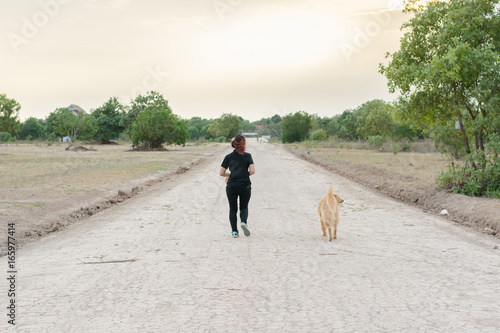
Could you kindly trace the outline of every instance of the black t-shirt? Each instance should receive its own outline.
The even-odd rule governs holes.
[[[254,164],[251,154],[245,152],[242,156],[235,151],[231,153],[226,155],[221,165],[224,169],[229,169],[231,173],[227,183],[227,187],[234,187],[244,185],[250,186],[251,184],[249,173],[248,169],[251,164]]]

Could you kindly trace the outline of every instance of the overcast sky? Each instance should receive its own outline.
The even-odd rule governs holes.
[[[252,121],[278,114],[282,115],[301,110],[322,116],[332,116],[376,98],[392,101],[396,96],[389,95],[385,79],[378,71],[378,63],[386,62],[385,53],[397,51],[401,34],[399,26],[410,17],[401,13],[401,0],[175,0],[25,0],[21,1],[1,1],[0,6],[1,55],[0,70],[0,92],[21,103],[21,118],[35,117],[44,118],[56,108],[76,104],[89,111],[101,105],[112,96],[118,96],[123,104],[129,104],[132,98],[149,90],[158,90],[168,100],[174,112],[184,118],[195,116],[215,119],[224,113],[234,113]]]

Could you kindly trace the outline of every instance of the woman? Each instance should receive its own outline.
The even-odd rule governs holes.
[[[237,201],[239,196],[240,206],[240,212],[241,228],[243,229],[245,236],[250,236],[250,232],[247,225],[248,209],[248,205],[251,195],[251,184],[249,176],[255,174],[255,168],[251,154],[245,152],[246,148],[246,142],[245,137],[241,135],[237,135],[232,142],[233,152],[225,156],[220,168],[220,176],[226,177],[226,192],[229,203],[230,212],[229,217],[232,230],[232,236],[235,238],[239,237],[237,225],[237,214],[238,208]],[[226,172],[228,168],[230,173]]]

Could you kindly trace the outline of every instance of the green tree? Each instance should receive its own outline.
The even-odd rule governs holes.
[[[360,126],[357,131],[359,133],[366,139],[371,136],[392,137],[395,127],[395,123],[389,112],[387,104],[381,100],[375,100],[365,103],[363,106],[363,113],[365,116]]]
[[[17,101],[13,99],[9,99],[6,94],[0,94],[0,132],[8,133],[13,136],[15,132],[19,129],[20,124],[19,119],[19,113],[21,106]]]
[[[245,132],[255,132],[256,130],[256,126],[252,123],[250,121],[246,120],[241,117],[239,117],[240,119],[240,131]]]
[[[210,137],[206,137],[209,126],[214,120],[210,119],[207,119],[199,117],[192,117],[192,118],[188,120],[188,126],[189,128],[193,127],[197,129],[197,135],[195,138],[192,134],[191,139],[192,140],[196,140],[201,137],[208,139]],[[189,130],[190,133],[195,133],[194,130]],[[210,134],[207,135],[210,136]]]
[[[110,143],[110,140],[118,138],[125,128],[124,124],[125,108],[119,101],[117,97],[112,97],[107,101],[103,105],[92,111],[92,114],[95,119],[96,124],[98,128],[96,135],[96,137],[101,139],[103,144]]]
[[[21,124],[20,129],[18,133],[20,139],[26,139],[29,137],[33,139],[37,139],[43,136],[44,134],[44,130],[43,126],[38,119],[34,118],[35,117],[30,117],[22,123]]]
[[[458,131],[467,155],[464,169],[451,171],[454,177],[461,174],[476,180],[477,189],[463,191],[476,195],[495,190],[485,184],[498,184],[500,190],[500,175],[488,172],[494,166],[486,148],[488,140],[496,142],[499,136],[500,98],[500,18],[498,6],[499,0],[489,0],[473,1],[468,0],[436,1],[427,2],[427,6],[416,6],[417,0],[408,0],[406,10],[414,16],[401,27],[406,30],[399,50],[386,56],[390,59],[388,66],[380,65],[380,70],[387,78],[390,91],[399,93],[396,111],[399,119],[410,121],[422,128],[434,128],[457,121]],[[450,179],[444,176],[440,179]]]
[[[123,120],[123,125],[128,133],[131,129],[133,124],[139,113],[151,107],[161,108],[165,108],[170,109],[168,102],[163,95],[158,92],[154,91],[149,91],[144,95],[140,95],[135,98],[131,103],[129,111],[126,114]]]
[[[280,115],[276,114],[270,118],[270,121],[275,124],[281,123],[283,120],[283,119]]]
[[[70,139],[69,146],[66,148],[69,149],[77,139],[91,139],[97,130],[94,117],[91,115],[85,114],[81,112],[77,115],[67,108],[59,108],[54,111],[55,115],[54,124],[55,132],[61,136],[68,136]]]
[[[188,131],[190,136],[189,139],[193,141],[198,140],[198,139],[200,136],[200,132],[197,127],[193,126],[188,126]]]
[[[56,120],[58,115],[57,110],[55,111],[50,113],[45,119],[45,133],[47,138],[55,138],[59,135],[56,130]]]
[[[443,154],[446,153],[451,154],[454,158],[458,159],[464,156],[465,150],[463,142],[459,131],[456,130],[455,126],[455,122],[451,121],[442,122],[436,123],[429,129],[430,138],[434,141],[435,147],[439,149]]]
[[[138,146],[141,143],[145,143],[151,149],[160,148],[163,143],[184,145],[189,136],[187,121],[179,119],[168,106],[160,106],[154,105],[148,107],[140,112],[138,114],[131,126],[130,135],[134,147]]]
[[[341,124],[338,118],[339,117],[332,117],[326,125],[326,129],[325,130],[328,136],[333,137],[339,137],[340,132]]]
[[[260,134],[258,135],[269,135],[275,138],[280,138],[281,136],[281,130],[282,132],[281,124],[283,120],[283,118],[277,114],[275,114],[275,115],[269,118],[263,118],[253,123],[257,128],[257,124],[260,128],[255,130]]]
[[[358,117],[360,112],[358,108],[357,110],[353,111],[349,110],[345,110],[341,115],[339,119],[340,124],[338,137],[344,139],[354,140],[359,138],[359,134],[356,130],[359,128]]]
[[[282,128],[282,134],[281,138],[283,143],[287,143],[303,141],[309,137],[309,133],[312,127],[312,116],[304,111],[299,111],[291,115],[291,113],[283,117]]]
[[[400,123],[396,122],[393,135],[394,140],[399,141],[403,140],[408,141],[412,141],[416,139],[424,139],[425,135],[423,130],[414,128],[413,124],[411,123]]]
[[[500,16],[497,8],[498,0],[469,1],[471,0],[435,1],[428,2],[426,7],[415,5],[416,0],[409,0],[406,11],[413,13],[414,17],[401,26],[407,31],[402,38],[400,49],[392,54],[386,54],[390,61],[388,66],[380,65],[380,71],[387,77],[390,92],[399,92],[398,107],[399,117],[414,122],[422,127],[431,126],[440,121],[447,120],[458,121],[460,134],[467,154],[471,154],[473,149],[485,151],[485,134],[498,133],[494,126],[500,112],[500,54]]]
[[[241,122],[240,117],[230,114],[224,114],[219,118],[217,119],[209,126],[208,131],[213,138],[225,137],[226,142],[230,140],[240,132],[240,126]]]

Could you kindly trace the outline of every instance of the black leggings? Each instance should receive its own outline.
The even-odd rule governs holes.
[[[248,185],[243,185],[241,186],[226,188],[226,193],[228,198],[230,211],[229,213],[229,217],[232,230],[238,232],[237,225],[237,214],[238,208],[237,201],[238,195],[240,199],[240,216],[241,222],[247,222],[248,212],[248,205],[251,195],[251,187]]]

